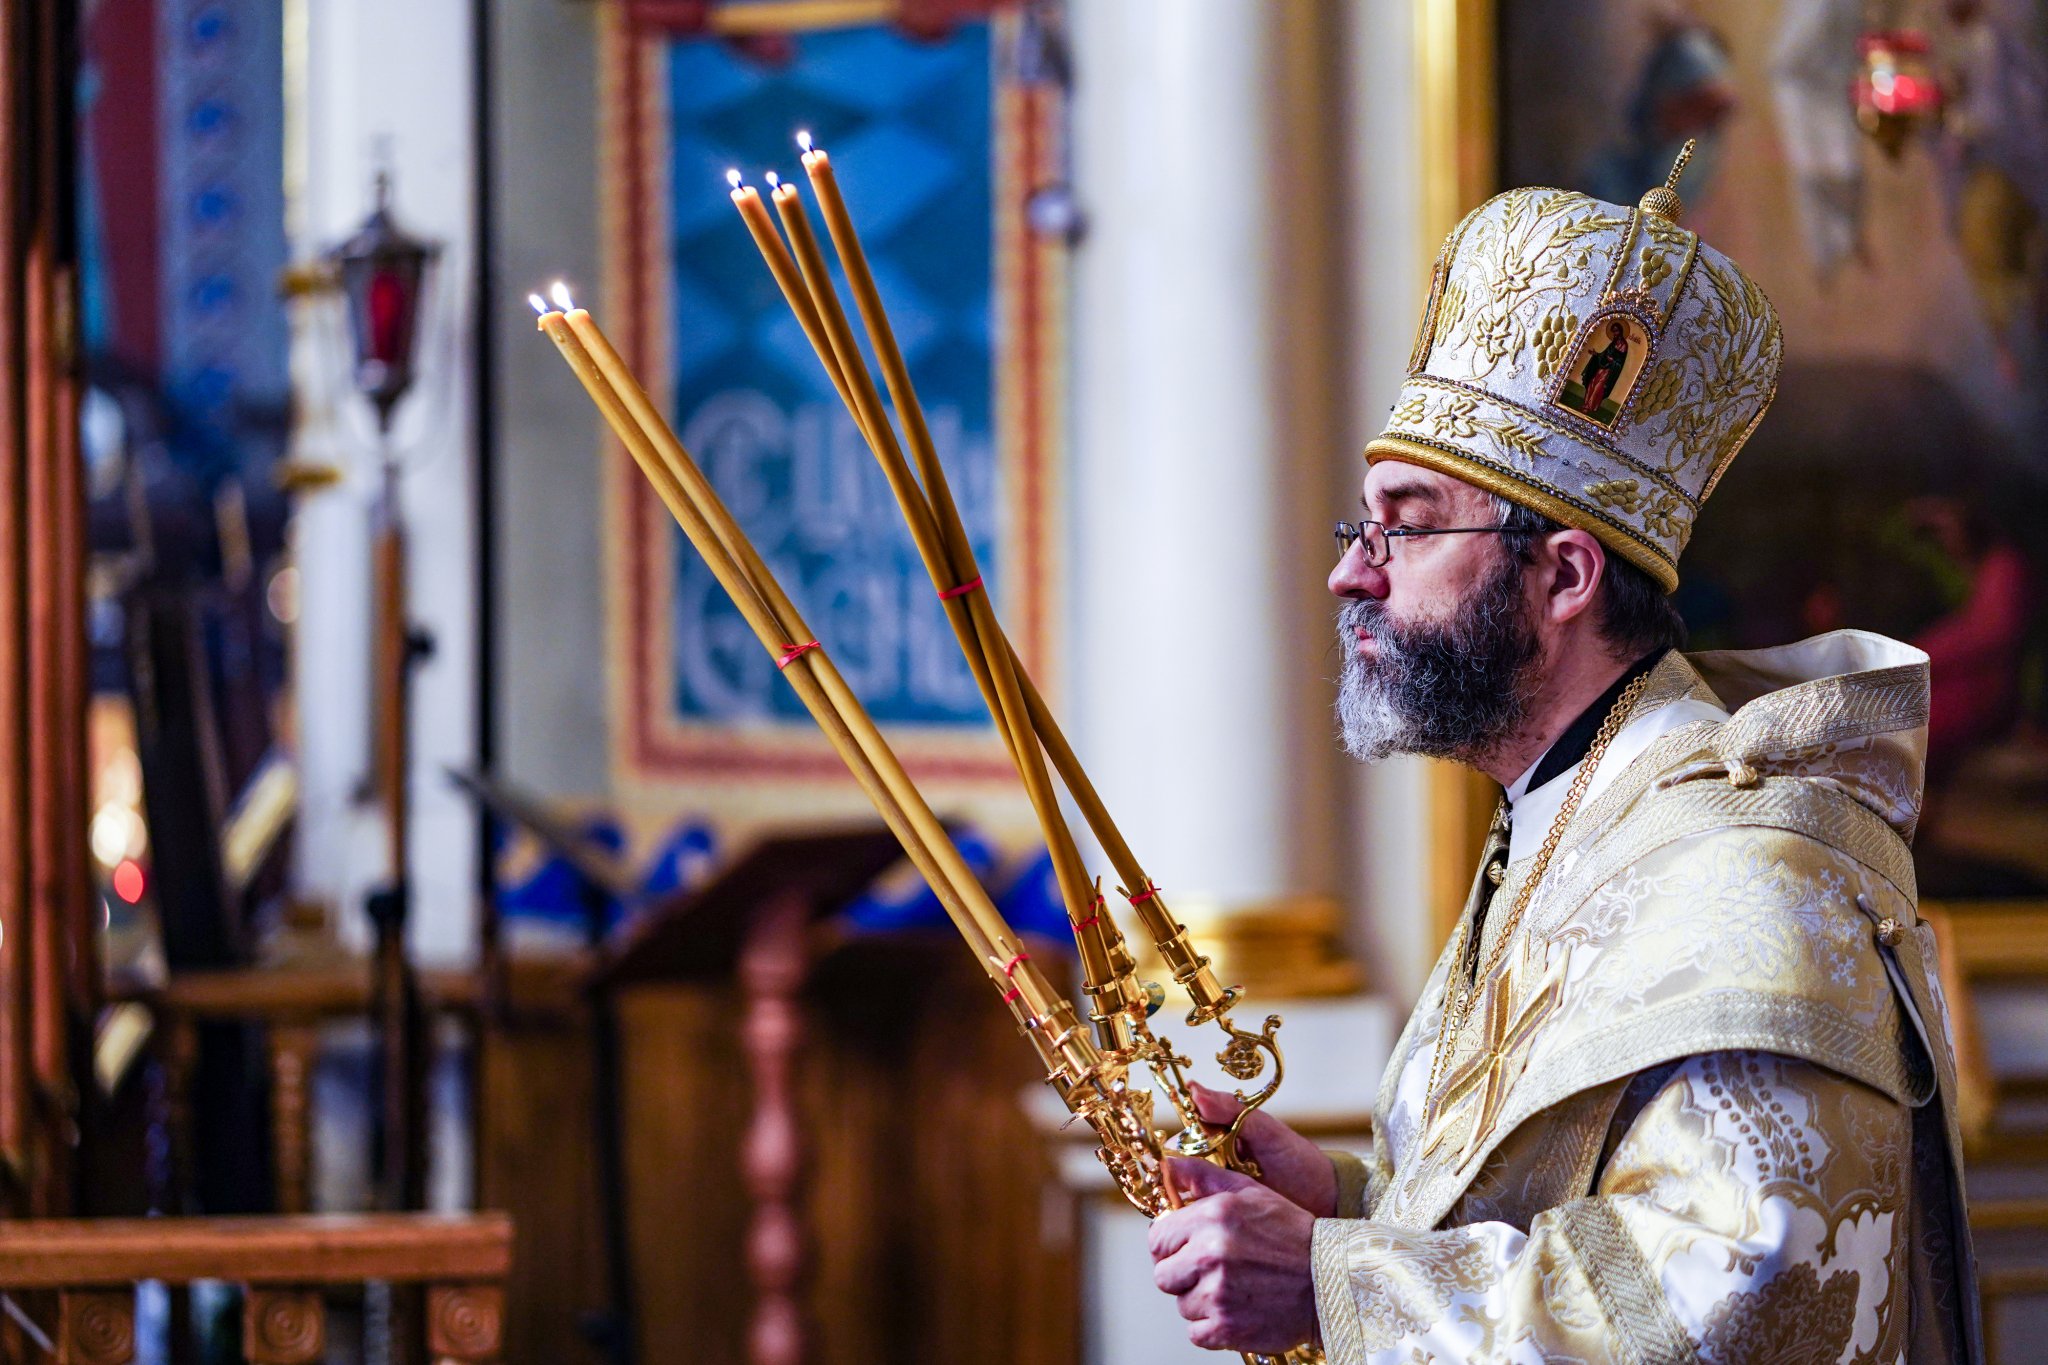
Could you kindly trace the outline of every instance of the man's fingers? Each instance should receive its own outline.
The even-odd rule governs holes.
[[[1154,1219],[1148,1231],[1148,1246],[1155,1263],[1180,1251],[1201,1221],[1189,1213],[1170,1211]]]
[[[1173,1254],[1154,1262],[1154,1284],[1163,1292],[1177,1297],[1186,1294],[1199,1283],[1203,1272],[1193,1248],[1185,1247]]]
[[[1231,1093],[1212,1089],[1197,1082],[1190,1082],[1190,1089],[1198,1115],[1209,1123],[1226,1124],[1233,1120],[1243,1108],[1242,1103]]]
[[[1224,1192],[1258,1187],[1258,1182],[1247,1176],[1196,1158],[1167,1157],[1165,1161],[1165,1174],[1184,1203]]]
[[[1190,1088],[1197,1114],[1206,1122],[1220,1126],[1229,1124],[1238,1117],[1245,1105],[1231,1092],[1215,1090],[1191,1081]],[[1279,1137],[1289,1132],[1278,1119],[1260,1110],[1247,1119],[1240,1131],[1240,1142],[1256,1158]]]

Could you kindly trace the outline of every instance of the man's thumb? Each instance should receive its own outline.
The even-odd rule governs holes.
[[[1190,1082],[1190,1089],[1198,1115],[1205,1121],[1215,1124],[1227,1124],[1235,1118],[1244,1106],[1231,1092],[1214,1090],[1197,1082]]]
[[[1165,1173],[1180,1201],[1184,1203],[1230,1191],[1257,1187],[1258,1183],[1250,1177],[1198,1158],[1166,1157]]]

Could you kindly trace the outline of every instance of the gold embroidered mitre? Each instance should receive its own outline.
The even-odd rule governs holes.
[[[1677,224],[1679,200],[1669,184],[1652,190],[1633,211],[1569,191],[1536,188],[1508,191],[1479,206],[1450,234],[1439,253],[1404,385],[1386,429],[1365,451],[1369,462],[1392,458],[1432,467],[1591,533],[1670,590],[1697,512],[1771,402],[1782,356],[1776,313],[1757,285],[1726,257]]]

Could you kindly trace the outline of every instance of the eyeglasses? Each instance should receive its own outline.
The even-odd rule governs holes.
[[[1485,533],[1504,534],[1512,529],[1500,526],[1432,529],[1399,528],[1389,529],[1377,521],[1367,520],[1356,523],[1342,521],[1336,522],[1335,535],[1341,558],[1348,554],[1354,544],[1362,543],[1365,562],[1368,567],[1379,567],[1387,563],[1391,554],[1390,539],[1397,537],[1428,536],[1451,534]]]

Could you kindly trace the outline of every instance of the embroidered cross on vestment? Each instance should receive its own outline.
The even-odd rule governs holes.
[[[1498,977],[1487,1003],[1485,1031],[1481,1047],[1447,1076],[1439,1093],[1432,1097],[1424,1155],[1432,1158],[1452,1133],[1452,1118],[1476,1093],[1479,1102],[1466,1140],[1456,1160],[1461,1169],[1478,1149],[1485,1135],[1491,1132],[1510,1087],[1525,1062],[1528,1042],[1561,1002],[1568,953],[1562,953],[1537,989],[1516,1009],[1519,963]]]

